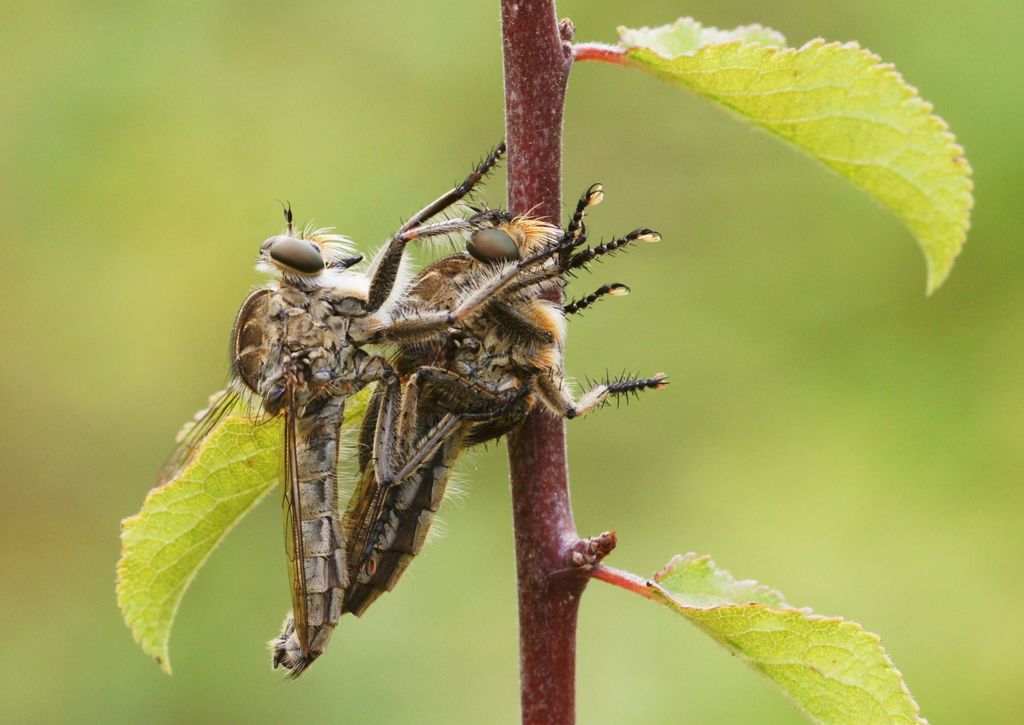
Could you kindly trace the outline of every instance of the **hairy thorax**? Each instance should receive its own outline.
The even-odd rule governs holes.
[[[277,289],[263,289],[252,293],[243,305],[236,319],[234,341],[234,363],[239,376],[248,387],[263,399],[269,413],[276,413],[283,403],[282,398],[290,376],[295,404],[301,408],[312,401],[326,396],[351,393],[355,377],[356,349],[349,338],[352,297],[339,298],[328,288],[303,289],[291,286],[283,286]]]

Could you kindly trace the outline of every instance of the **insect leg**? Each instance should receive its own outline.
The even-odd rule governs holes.
[[[572,254],[562,266],[563,270],[567,272],[576,269],[582,268],[598,257],[613,253],[635,241],[654,242],[660,241],[660,234],[650,229],[643,228],[635,230],[624,236],[610,242]]]
[[[557,252],[557,247],[553,247],[548,250],[517,264],[504,267],[477,289],[466,295],[452,311],[449,319],[454,323],[462,320],[476,312],[495,297],[508,291],[514,282],[517,289],[557,278],[560,271],[553,264],[534,270],[528,270],[528,267],[540,261],[541,255],[548,256]]]
[[[503,395],[482,384],[441,368],[423,367],[410,376],[399,404],[395,434],[386,439],[378,435],[375,445],[378,477],[383,487],[397,486],[440,445],[460,420],[492,417],[504,411],[503,405],[516,396]],[[443,410],[447,413],[424,435],[425,424],[421,416],[420,403],[423,387],[431,385],[432,392],[443,400]],[[396,405],[397,401],[389,397],[382,405]]]
[[[364,498],[346,512],[346,531],[354,532],[350,539],[354,556],[350,562],[350,583],[343,609],[360,615],[384,592],[392,589],[425,542],[435,514],[441,504],[453,464],[473,421],[506,414],[529,393],[528,389],[500,392],[441,368],[422,367],[411,376],[406,386],[400,418],[398,445],[402,447],[403,466],[386,486],[378,480],[372,467],[364,473],[359,491]],[[446,409],[465,412],[450,412],[428,419],[422,415],[420,401],[429,384],[430,400],[425,407],[433,410],[435,401]]]
[[[514,407],[529,394],[529,388],[524,387],[498,391],[489,386],[441,368],[425,367],[420,369],[411,377],[406,389],[406,399],[403,403],[403,417],[407,417],[406,424],[399,427],[405,435],[399,437],[404,463],[389,485],[399,485],[432,455],[458,423],[467,422],[489,421],[509,415]],[[431,385],[431,393],[440,397],[443,407],[447,412],[436,426],[417,440],[411,437],[422,429],[417,410],[422,388]]]
[[[461,184],[447,192],[413,216],[396,232],[396,236],[422,224],[422,223],[438,214],[467,196],[473,189],[493,168],[504,154],[506,146],[503,140],[495,148]]]
[[[587,415],[606,401],[610,395],[626,395],[648,389],[660,389],[667,386],[667,376],[662,372],[650,378],[627,378],[596,385],[584,394],[579,401],[575,400],[564,377],[560,372],[553,370],[549,373],[539,375],[535,378],[537,391],[549,409],[557,415],[570,419]]]
[[[375,389],[367,405],[364,415],[357,446],[359,471],[365,470],[372,459],[377,422],[379,418],[382,401],[388,390],[387,386],[381,385]]]
[[[485,159],[461,184],[443,195],[409,219],[389,240],[374,262],[372,268],[372,277],[366,310],[372,312],[378,310],[390,296],[399,272],[401,262],[407,242],[416,237],[429,236],[429,234],[415,234],[414,230],[432,217],[438,214],[468,195],[479,181],[491,170],[504,153],[505,145],[503,141]],[[436,225],[429,225],[434,227],[434,235],[453,233],[460,230],[439,231]],[[465,220],[451,220],[466,225]]]
[[[348,528],[358,530],[361,535],[352,539],[354,556],[351,562],[350,581],[343,609],[359,616],[384,592],[392,590],[406,569],[424,545],[436,512],[439,508],[449,480],[451,468],[461,447],[466,425],[457,425],[453,428],[446,427],[439,445],[429,445],[433,452],[421,460],[414,471],[400,484],[388,489],[385,497],[375,496],[378,506],[355,509],[352,514],[360,518]],[[372,467],[363,473],[363,482],[375,485],[378,491],[385,490],[375,482],[375,473]]]
[[[574,301],[564,306],[564,311],[566,315],[576,314],[591,307],[597,300],[606,295],[617,296],[624,296],[630,293],[630,288],[624,284],[618,283],[604,285],[594,292],[578,301]]]
[[[588,207],[600,203],[603,199],[603,188],[601,184],[597,183],[589,187],[578,202],[574,213],[562,236],[562,243],[567,247],[560,255],[559,260],[561,264],[567,262],[572,249],[582,244],[585,239],[585,227],[583,220]]]

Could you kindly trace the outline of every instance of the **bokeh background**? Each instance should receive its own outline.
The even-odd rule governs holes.
[[[379,244],[399,221],[462,176],[503,134],[498,2],[5,2],[0,5],[0,438],[0,720],[13,723],[516,722],[518,713],[516,620],[511,521],[504,447],[474,454],[462,464],[469,494],[444,514],[448,530],[363,620],[344,619],[328,654],[297,684],[271,671],[265,645],[289,607],[278,506],[265,502],[224,541],[185,596],[170,644],[175,676],[167,677],[135,644],[114,603],[119,520],[137,511],[179,428],[225,380],[229,331],[238,305],[259,277],[251,270],[258,244],[281,227],[280,199],[291,200],[299,219],[335,225],[365,248]],[[616,25],[659,25],[685,14],[724,28],[758,21],[783,31],[795,46],[813,37],[858,41],[895,65],[951,125],[975,169],[977,206],[969,241],[945,287],[926,300],[924,261],[907,231],[869,198],[809,160],[668,85],[624,68],[582,63],[572,73],[566,118],[565,179],[568,200],[599,179],[608,193],[590,225],[595,237],[651,225],[665,240],[612,260],[572,287],[580,295],[607,281],[627,282],[634,293],[572,321],[567,367],[576,376],[622,370],[671,373],[671,388],[568,426],[575,512],[582,534],[616,529],[620,543],[611,563],[647,575],[680,551],[708,552],[733,573],[779,587],[793,604],[853,619],[879,634],[932,723],[1024,722],[1024,104],[1024,4],[1010,0],[906,0],[641,2],[564,0],[559,13],[575,20],[578,40],[614,41]],[[668,610],[595,582],[583,601],[579,648],[580,722],[800,723],[803,717],[754,674]],[[505,198],[499,173],[485,195],[496,204]]]

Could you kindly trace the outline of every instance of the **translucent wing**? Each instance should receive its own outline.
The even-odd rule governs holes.
[[[282,505],[284,513],[286,551],[292,588],[292,601],[294,629],[304,655],[308,654],[308,621],[304,542],[302,534],[302,519],[298,457],[297,451],[296,413],[290,387],[287,394],[288,403],[285,409],[285,447],[283,459],[282,490]]]
[[[354,582],[359,571],[368,565],[367,555],[370,533],[381,514],[383,508],[385,491],[379,484],[372,461],[360,473],[359,481],[348,502],[344,516],[342,527],[345,539],[349,544],[349,581]]]
[[[447,414],[422,440],[397,474],[398,482],[390,487],[383,486],[378,480],[372,460],[365,461],[357,487],[347,505],[342,525],[343,534],[349,545],[349,582],[343,609],[359,616],[385,591],[391,591],[424,543],[448,482],[450,471],[468,429],[457,416]],[[372,421],[369,414],[363,424]]]
[[[192,459],[196,451],[202,443],[224,418],[231,412],[242,413],[248,412],[249,406],[236,380],[227,389],[214,394],[209,398],[209,407],[196,413],[195,420],[185,424],[177,437],[177,444],[157,476],[156,487],[160,487],[177,478]]]

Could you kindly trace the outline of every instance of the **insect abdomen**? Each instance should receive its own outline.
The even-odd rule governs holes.
[[[413,559],[421,551],[444,496],[454,463],[461,447],[461,435],[456,435],[445,442],[417,469],[403,481],[388,492],[381,515],[385,523],[372,547],[368,562],[357,562],[342,610],[360,616],[383,592],[392,590]],[[371,468],[368,475],[374,475]]]
[[[341,532],[336,475],[338,439],[344,407],[344,398],[329,398],[316,412],[309,412],[296,420],[296,454],[299,482],[299,501],[295,503],[294,515],[301,518],[304,559],[301,564],[304,570],[306,586],[306,631],[307,651],[303,655],[292,614],[288,616],[281,634],[270,643],[274,656],[274,665],[284,665],[295,677],[326,650],[329,639],[340,618],[347,577],[346,549]]]

